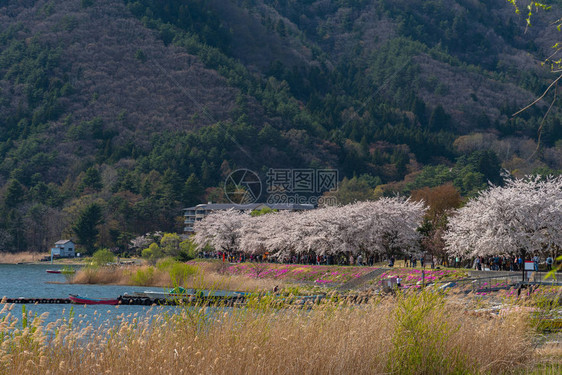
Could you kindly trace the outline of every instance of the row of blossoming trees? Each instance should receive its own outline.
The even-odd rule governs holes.
[[[195,243],[201,248],[209,245],[219,251],[260,255],[266,253],[283,261],[297,255],[332,256],[351,256],[385,257],[420,253],[420,234],[418,230],[426,211],[424,203],[398,197],[358,203],[337,207],[328,207],[302,212],[277,212],[255,217],[237,210],[222,211],[211,214],[195,225]],[[562,242],[562,178],[535,178],[507,181],[503,187],[491,187],[450,215],[448,229],[444,236],[446,250],[452,256],[468,257],[498,255],[523,255],[536,252],[555,254]]]
[[[210,245],[217,250],[242,252],[248,254],[260,255],[266,252],[280,260],[286,260],[295,255],[313,255],[320,256],[357,255],[361,253],[367,256],[417,251],[419,242],[419,234],[416,230],[421,222],[425,211],[424,202],[414,202],[408,199],[396,198],[383,198],[376,201],[356,203],[339,207],[328,207],[302,212],[277,212],[255,217],[236,210],[223,211],[211,214],[195,225],[195,242],[200,246]]]

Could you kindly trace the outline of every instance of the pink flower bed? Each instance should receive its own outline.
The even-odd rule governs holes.
[[[254,278],[264,278],[283,279],[301,281],[310,281],[320,284],[343,283],[362,276],[376,269],[371,267],[349,267],[337,266],[315,265],[283,264],[258,264],[242,263],[233,265],[228,268],[228,272],[235,275],[242,275]]]
[[[406,287],[417,284],[417,283],[422,281],[422,269],[402,268],[396,268],[383,273],[380,277],[380,284],[384,279],[391,278],[395,278],[400,276],[402,286]],[[450,270],[424,270],[424,279],[426,283],[430,283],[442,281],[447,281],[466,277],[466,273],[464,271]]]

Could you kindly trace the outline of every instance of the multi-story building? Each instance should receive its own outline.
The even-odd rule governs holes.
[[[267,207],[271,209],[280,211],[282,210],[297,211],[315,209],[314,205],[310,204],[300,204],[282,203],[276,204],[256,203],[244,205],[235,204],[209,203],[205,204],[200,204],[196,206],[183,209],[185,211],[184,215],[185,219],[184,235],[190,235],[194,232],[193,227],[194,223],[203,219],[207,215],[213,212],[213,211],[222,210],[234,209],[242,211],[247,211],[260,210]]]
[[[55,257],[75,257],[75,244],[70,240],[60,240],[56,242],[55,243],[55,247],[51,248],[51,255]]]

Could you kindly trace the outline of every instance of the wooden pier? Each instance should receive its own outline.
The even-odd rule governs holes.
[[[68,298],[25,298],[22,297],[18,298],[3,298],[0,303],[21,304],[71,304],[71,300]]]
[[[180,305],[207,304],[205,305],[213,304],[225,306],[234,306],[245,302],[246,298],[242,296],[223,296],[219,297],[213,296],[189,296],[173,298],[156,298],[128,295],[119,296],[120,304],[123,305],[144,305],[148,306],[155,305]]]
[[[226,306],[232,306],[245,302],[245,297],[238,296],[232,297],[202,297],[188,296],[180,298],[169,299],[163,298],[157,298],[143,297],[127,295],[117,297],[120,305],[143,305],[147,306],[158,305],[175,305],[204,304],[218,304]],[[69,304],[73,302],[68,298],[26,298],[22,297],[16,298],[9,298],[5,297],[1,299],[0,303],[19,304]]]
[[[118,305],[141,305],[145,306],[162,305],[206,305],[232,307],[245,305],[247,301],[248,297],[244,296],[213,296],[191,295],[181,296],[174,298],[158,298],[146,296],[132,295],[125,294],[117,297]],[[327,297],[323,295],[305,296],[279,296],[273,302],[278,302],[280,307],[291,305],[295,306],[308,306],[319,302]],[[0,303],[19,304],[67,304],[74,303],[68,298],[9,298],[5,297],[1,299]],[[338,301],[351,304],[361,304],[369,301],[370,295],[359,294],[357,295],[342,295],[334,297]],[[257,296],[258,300],[261,297]]]

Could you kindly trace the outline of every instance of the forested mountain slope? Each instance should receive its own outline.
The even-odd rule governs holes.
[[[230,171],[243,166],[264,174],[268,168],[336,168],[360,189],[388,193],[453,182],[462,195],[472,195],[489,181],[498,182],[500,165],[513,173],[554,172],[562,168],[562,156],[556,142],[562,137],[558,102],[545,121],[537,153],[537,132],[549,99],[514,119],[511,115],[543,92],[553,77],[541,64],[559,35],[548,23],[561,13],[558,6],[536,18],[534,26],[525,31],[525,22],[507,2],[466,0],[182,0],[4,0],[0,7],[0,250],[46,249],[60,236],[74,236],[73,225],[92,202],[102,208],[98,245],[123,248],[132,236],[151,230],[180,230],[181,208],[205,200],[221,200],[221,184]]]

